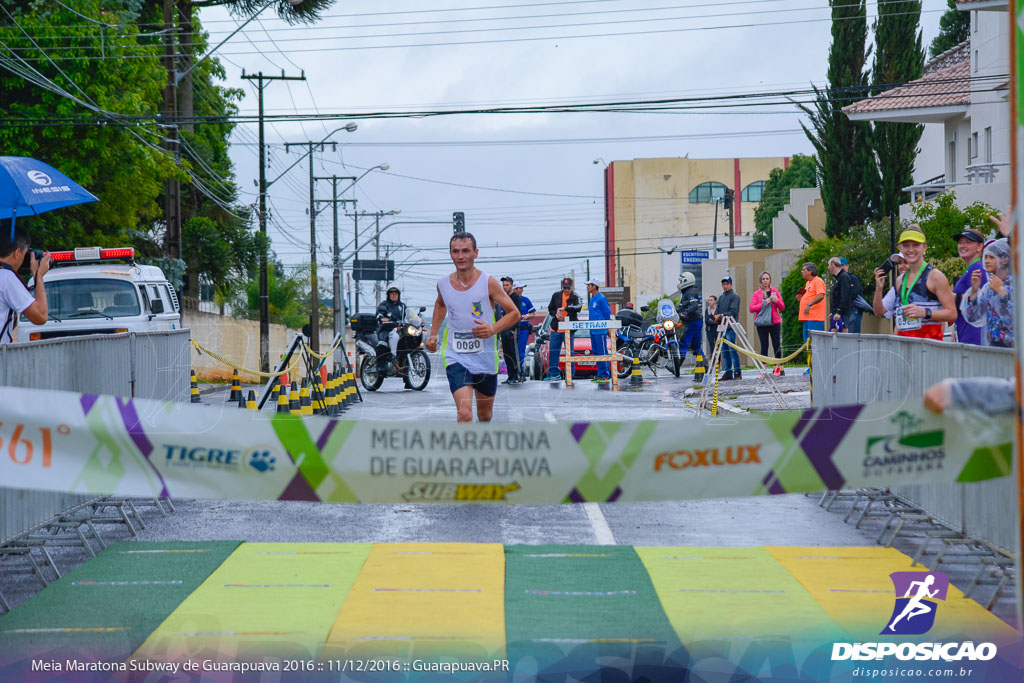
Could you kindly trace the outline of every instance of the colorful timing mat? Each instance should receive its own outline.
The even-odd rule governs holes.
[[[879,635],[894,606],[891,572],[912,570],[909,557],[893,549],[848,547],[766,547],[738,548],[595,546],[505,546],[498,544],[434,543],[362,544],[353,543],[123,542],[113,545],[0,618],[0,652],[22,656],[83,656],[110,661],[210,659],[230,661],[267,657],[333,660],[385,657],[405,660],[451,658],[467,661],[529,658],[537,668],[573,652],[580,656],[618,654],[671,663],[674,652],[741,660],[752,646],[783,648],[798,660],[834,641],[885,640]],[[1017,633],[951,585],[928,639],[967,637],[975,641],[1013,642]]]

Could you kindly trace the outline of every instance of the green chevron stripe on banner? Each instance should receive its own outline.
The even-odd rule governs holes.
[[[972,454],[956,479],[959,483],[981,481],[991,478],[991,472],[993,465],[1008,476],[1012,471],[1012,443],[1008,443],[997,446],[987,447],[978,447]]]
[[[589,466],[576,484],[575,488],[562,502],[580,502],[579,497],[587,501],[606,501],[611,499],[636,460],[642,449],[653,433],[657,424],[653,421],[643,421],[630,426],[626,423],[592,423],[586,426],[584,431],[578,442],[582,451],[589,461]],[[621,430],[629,426],[633,427],[633,432],[624,446],[618,459],[611,464],[603,477],[599,476],[597,472],[600,461],[622,431],[623,436],[628,433]]]
[[[348,484],[337,472],[342,468],[336,465],[336,459],[342,455],[341,451],[356,424],[356,421],[335,421],[324,443],[320,444],[320,452],[322,456],[331,467],[327,477],[320,485],[316,487],[316,491],[322,501],[329,502],[357,502],[358,498]]]
[[[765,495],[778,491],[773,486],[779,486],[786,491],[816,490],[824,488],[820,475],[808,459],[800,445],[798,438],[794,433],[794,429],[801,420],[802,413],[798,411],[788,411],[769,415],[766,420],[767,426],[782,447],[782,454],[774,466],[772,471],[754,493],[756,495]]]
[[[327,476],[329,469],[322,457],[319,449],[307,429],[306,425],[300,416],[281,413],[275,414],[272,420],[273,429],[285,449],[290,455],[308,484],[314,490],[322,483]]]

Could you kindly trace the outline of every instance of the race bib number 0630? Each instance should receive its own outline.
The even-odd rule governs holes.
[[[472,354],[482,352],[483,348],[483,339],[473,336],[472,332],[466,331],[453,331],[453,347],[455,352],[463,354]]]

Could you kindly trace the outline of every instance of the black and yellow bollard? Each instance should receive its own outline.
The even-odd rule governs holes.
[[[342,374],[339,383],[339,405],[341,412],[347,409],[351,403],[350,392],[350,380],[351,374],[348,370],[342,371]]]
[[[233,374],[232,376],[230,393],[228,398],[228,402],[235,402],[244,401],[240,383],[240,377],[237,369],[233,369]]]
[[[337,380],[335,374],[329,372],[326,391],[326,414],[329,416],[334,416],[337,412],[337,389],[336,384]]]
[[[237,404],[239,408],[243,409],[243,410],[247,408],[246,400],[244,394],[243,395],[240,390],[240,397]]]
[[[696,352],[696,362],[693,376],[694,384],[702,384],[706,373],[706,365],[703,356],[700,352]]]
[[[201,403],[201,398],[194,370],[190,370],[190,397],[191,403],[196,404]]]
[[[631,386],[642,386],[643,383],[641,367],[638,357],[634,356],[632,366],[630,382]]]
[[[254,411],[258,409],[258,403],[256,395],[254,390],[250,389],[248,395],[246,399],[246,409]]]
[[[300,392],[294,379],[291,383],[289,395],[289,413],[293,415],[300,415],[301,408],[300,407]]]
[[[313,415],[312,404],[310,398],[310,383],[308,378],[304,378],[300,390],[300,414],[304,416]]]

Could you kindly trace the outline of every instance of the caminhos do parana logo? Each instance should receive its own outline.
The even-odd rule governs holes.
[[[901,474],[909,472],[923,472],[942,468],[945,457],[944,443],[945,429],[916,432],[912,431],[923,423],[922,419],[904,411],[899,411],[889,420],[898,427],[897,435],[874,436],[867,438],[863,463],[864,476],[882,476],[890,474]]]

